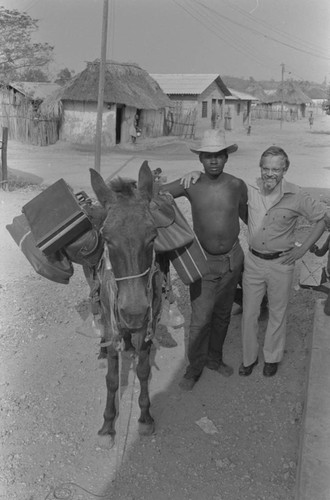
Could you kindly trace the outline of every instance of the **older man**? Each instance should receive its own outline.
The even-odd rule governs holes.
[[[274,376],[283,357],[286,335],[287,311],[295,264],[321,236],[325,228],[324,216],[325,208],[294,184],[287,182],[284,178],[290,164],[289,157],[281,147],[271,146],[261,155],[260,164],[261,176],[253,186],[248,186],[248,238],[249,250],[245,257],[243,279],[243,307],[242,326],[243,362],[239,369],[240,376],[249,376],[258,362],[258,318],[262,299],[266,291],[268,296],[269,317],[265,335],[263,350],[264,360],[263,375],[267,377]],[[303,216],[315,224],[300,246],[295,245],[294,231],[299,216]]]
[[[209,272],[204,278],[190,285],[190,294],[192,311],[188,345],[188,355],[189,365],[180,386],[183,390],[191,390],[201,374],[205,366],[226,376],[232,375],[233,369],[223,362],[223,346],[230,320],[232,306],[238,281],[241,275],[244,257],[238,238],[240,228],[239,215],[245,211],[247,200],[247,188],[243,181],[224,171],[229,155],[237,150],[237,144],[227,145],[223,134],[218,130],[207,130],[204,135],[200,147],[191,151],[200,156],[198,157],[205,170],[197,181],[186,189],[180,179],[162,186],[162,190],[170,192],[174,197],[186,196],[191,205],[194,230],[208,258]]]

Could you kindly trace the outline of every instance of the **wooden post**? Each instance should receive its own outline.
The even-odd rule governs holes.
[[[3,126],[2,133],[1,155],[1,182],[2,188],[3,190],[7,190],[8,186],[8,180],[7,159],[7,155],[8,133],[8,128]]]
[[[282,128],[283,118],[283,107],[284,89],[284,70],[285,66],[283,62],[281,65],[282,67],[282,71],[281,88],[281,113],[280,124],[280,128]]]
[[[100,173],[101,155],[102,127],[102,118],[104,99],[105,70],[106,62],[107,33],[108,25],[108,0],[104,0],[103,9],[102,37],[101,50],[101,54],[99,74],[99,86],[98,97],[97,116],[96,127],[95,150],[95,161],[94,166],[96,171]]]

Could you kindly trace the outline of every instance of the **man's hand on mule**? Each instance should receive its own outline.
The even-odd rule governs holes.
[[[180,184],[184,186],[185,190],[189,188],[191,183],[194,184],[195,184],[200,177],[202,172],[200,171],[193,171],[191,172],[186,174],[181,178],[180,183]]]

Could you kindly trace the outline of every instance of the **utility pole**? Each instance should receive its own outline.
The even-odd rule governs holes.
[[[284,88],[284,75],[285,67],[284,63],[281,64],[282,70],[281,87],[281,112],[280,127],[282,130],[283,118],[283,106]]]
[[[97,117],[96,126],[95,149],[95,159],[94,166],[96,171],[100,173],[101,157],[102,126],[102,117],[104,101],[105,70],[106,64],[107,31],[108,29],[108,0],[104,0],[103,5],[103,13],[102,32],[101,53],[99,73],[99,85],[98,96]]]

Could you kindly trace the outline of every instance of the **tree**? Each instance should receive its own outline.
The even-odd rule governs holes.
[[[19,81],[34,82],[49,82],[49,78],[47,74],[39,68],[29,68],[22,72],[19,76]]]
[[[67,68],[63,68],[65,69],[60,70],[56,77],[55,82],[61,85],[63,85],[69,81],[73,76],[75,72],[73,71],[75,70],[70,70]]]
[[[38,20],[31,18],[27,13],[16,10],[9,10],[0,5],[0,77],[2,81],[9,81],[18,77],[22,73],[28,69],[35,69],[45,67],[53,58],[53,47],[47,43],[33,43],[32,36],[38,29]]]

